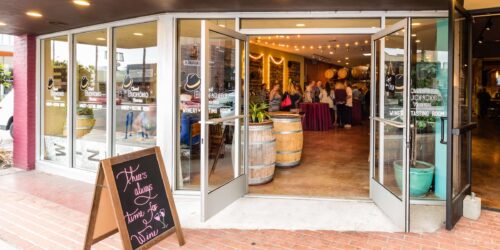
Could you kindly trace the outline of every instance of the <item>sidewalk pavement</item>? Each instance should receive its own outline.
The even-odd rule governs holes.
[[[441,229],[434,233],[407,233],[316,231],[300,230],[294,231],[278,230],[196,229],[183,229],[187,243],[183,248],[178,248],[176,236],[170,236],[151,249],[500,249],[500,213],[483,210],[481,218],[477,221],[462,218],[452,231]],[[1,240],[19,249],[82,249],[93,190],[91,185],[60,177],[34,171],[30,172],[22,171],[6,175],[0,175],[0,249],[7,249],[2,246]],[[121,249],[121,241],[117,234],[95,245],[94,249]]]

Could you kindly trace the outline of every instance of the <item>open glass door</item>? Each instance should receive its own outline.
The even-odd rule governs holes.
[[[453,85],[449,87],[448,110],[448,120],[450,125],[448,131],[448,168],[447,173],[448,179],[447,184],[447,209],[446,228],[451,229],[462,216],[463,212],[463,201],[466,195],[471,193],[471,151],[472,130],[478,125],[472,121],[472,54],[472,37],[471,33],[472,25],[472,19],[464,9],[453,0],[451,22],[450,57],[449,61],[452,62],[450,72],[450,78]]]
[[[372,95],[371,126],[371,144],[370,197],[392,221],[402,229],[409,232],[409,146],[409,142],[408,81],[408,52],[409,47],[408,38],[408,19],[404,19],[396,24],[377,33],[372,36],[372,78],[371,91]]]
[[[247,192],[247,178],[245,168],[246,155],[248,114],[248,86],[245,67],[248,63],[246,54],[248,50],[246,36],[225,28],[215,25],[203,20],[201,29],[201,111],[201,209],[202,221],[205,221]]]

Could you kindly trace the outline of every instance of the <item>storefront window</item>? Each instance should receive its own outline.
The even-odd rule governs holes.
[[[200,73],[201,69],[200,61],[201,43],[201,20],[186,19],[184,20],[179,20],[177,24],[178,41],[177,46],[177,75],[178,97],[178,126],[177,167],[177,189],[184,189],[199,190],[200,186],[200,128],[199,123],[201,114],[200,91],[201,77]],[[234,19],[224,19],[222,20],[210,20],[211,23],[230,29],[234,29]],[[224,83],[223,79],[212,79],[214,84],[216,82]]]
[[[156,145],[157,117],[156,109],[157,87],[157,66],[158,60],[157,37],[157,26],[156,22],[146,23],[126,26],[115,28],[115,61],[116,67],[115,72],[116,104],[116,132],[115,136],[116,144],[116,154],[123,154],[147,147],[151,147]]]
[[[410,176],[411,185],[420,185],[427,181],[430,185],[429,193],[419,198],[436,199],[446,199],[446,164],[447,146],[445,140],[446,130],[448,78],[448,18],[422,18],[420,19],[412,19],[411,26],[411,62],[410,115],[412,143],[410,158],[411,163]],[[418,180],[411,176],[419,174]]]
[[[43,57],[42,62],[43,67],[42,78],[42,89],[44,97],[43,104],[42,133],[42,158],[58,164],[67,165],[68,149],[68,142],[67,137],[68,133],[67,126],[67,70],[69,49],[68,46],[68,40],[66,36],[56,37],[57,38],[44,39],[42,42]]]
[[[341,18],[339,19],[241,19],[241,29],[255,29],[298,28],[380,28],[380,18],[365,18],[355,19]]]
[[[75,35],[75,65],[74,82],[76,105],[74,131],[76,140],[75,157],[75,166],[82,169],[96,171],[100,160],[108,156],[106,142],[107,126],[106,128],[107,92],[106,94],[108,68],[106,30],[99,30]]]

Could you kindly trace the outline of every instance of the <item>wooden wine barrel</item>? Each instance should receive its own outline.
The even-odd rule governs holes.
[[[366,66],[355,66],[357,67],[353,67],[351,71],[351,74],[354,79],[362,79],[367,75],[368,67]]]
[[[93,128],[95,124],[96,121],[92,115],[77,115],[76,120],[76,126],[75,128],[76,138],[80,138],[84,136],[89,133]],[[64,126],[63,135],[67,137],[67,125]]]
[[[248,131],[249,140],[248,151],[249,151],[248,156],[249,164],[248,168],[249,172],[249,185],[256,185],[268,183],[272,180],[274,176],[276,156],[276,140],[272,133],[273,124],[272,121],[261,123],[250,123]]]
[[[294,167],[300,164],[301,157],[303,145],[303,131],[302,126],[301,119],[300,115],[290,114],[286,115],[276,115],[271,118],[274,123],[273,134],[276,139],[276,166],[284,168]]]
[[[349,73],[349,69],[347,68],[341,68],[343,69],[339,69],[337,75],[338,75],[338,79],[345,79],[347,78]]]

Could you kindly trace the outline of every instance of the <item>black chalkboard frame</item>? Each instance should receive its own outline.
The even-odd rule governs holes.
[[[101,192],[105,189],[109,190],[109,195],[113,209],[118,230],[122,239],[123,249],[129,250],[133,250],[124,216],[118,191],[113,172],[113,166],[122,163],[151,155],[155,155],[158,162],[157,166],[159,167],[170,210],[174,223],[173,227],[157,236],[139,247],[134,249],[142,250],[147,249],[153,246],[170,235],[176,233],[178,240],[180,246],[184,245],[185,241],[178,217],[173,197],[166,173],[163,159],[159,146],[146,149],[122,155],[102,160],[100,166],[98,173],[95,193],[94,196],[94,202],[90,216],[85,245],[84,249],[89,249],[91,245],[113,234],[113,231],[96,239],[92,239],[94,229],[100,223],[97,221]]]

